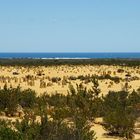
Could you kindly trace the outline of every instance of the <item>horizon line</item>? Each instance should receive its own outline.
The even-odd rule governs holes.
[[[140,52],[129,52],[131,51],[127,52],[123,52],[125,51],[119,52],[32,52],[28,51],[30,52],[0,52],[1,53],[140,53]]]

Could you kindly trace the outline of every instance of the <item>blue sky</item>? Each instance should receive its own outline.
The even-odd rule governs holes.
[[[0,52],[140,52],[140,0],[0,0]]]

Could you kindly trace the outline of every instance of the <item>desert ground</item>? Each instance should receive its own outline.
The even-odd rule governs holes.
[[[95,66],[89,65],[63,65],[59,66],[40,66],[36,67],[32,66],[28,67],[18,66],[0,66],[0,88],[3,89],[5,84],[8,88],[13,87],[21,86],[21,89],[26,89],[31,88],[29,89],[35,90],[38,96],[42,95],[45,92],[51,95],[57,93],[63,94],[65,95],[67,94],[69,89],[69,85],[72,84],[75,88],[76,84],[78,84],[82,83],[82,85],[89,89],[92,87],[92,83],[93,82],[89,81],[89,77],[93,77],[94,76],[98,77],[99,87],[101,91],[100,95],[105,95],[110,91],[119,91],[127,86],[127,87],[129,91],[138,90],[140,87],[140,67],[136,67],[118,66],[114,66],[100,65],[102,66],[94,65]],[[113,137],[106,137],[105,135],[105,131],[101,125],[97,123],[98,124],[94,124],[93,129],[94,129],[99,140],[118,140],[121,138]],[[140,135],[135,135],[135,139],[140,140]]]
[[[109,66],[105,65],[97,66],[89,66],[91,65],[83,66],[70,66],[63,65],[59,66],[50,66],[46,67],[42,66],[36,67],[21,67],[17,66],[13,67],[11,66],[7,67],[3,66],[0,67],[0,86],[1,90],[3,88],[5,84],[9,87],[15,87],[19,86],[23,89],[27,89],[29,88],[36,91],[39,95],[40,95],[45,92],[49,94],[55,94],[56,92],[62,94],[67,94],[67,92],[69,88],[69,84],[71,84],[74,86],[81,83],[86,87],[89,89],[91,88],[92,84],[88,79],[89,77],[96,76],[100,77],[98,81],[99,81],[99,85],[101,92],[102,95],[106,95],[109,91],[118,91],[124,88],[126,81],[128,84],[128,90],[130,91],[137,90],[140,86],[140,69],[139,67],[131,68],[133,67],[117,66]]]

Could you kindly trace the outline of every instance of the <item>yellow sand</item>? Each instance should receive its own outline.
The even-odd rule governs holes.
[[[139,79],[135,80],[130,80],[129,85],[129,89],[130,91],[135,90],[137,90],[140,86],[140,68],[138,67],[136,68],[116,66],[104,66],[106,65],[98,66],[92,66],[88,65],[84,66],[67,66],[61,65],[63,66],[53,66],[43,67],[45,66],[39,67],[0,67],[0,77],[4,77],[5,80],[3,82],[0,78],[0,88],[4,88],[3,87],[6,82],[8,86],[16,87],[20,85],[22,89],[27,89],[29,88],[36,91],[39,95],[45,92],[49,94],[53,94],[56,92],[58,92],[62,94],[67,94],[68,88],[69,88],[69,83],[70,83],[74,85],[81,83],[83,81],[78,80],[68,80],[66,81],[70,82],[65,85],[62,85],[62,80],[60,82],[54,83],[50,80],[53,77],[59,77],[63,79],[64,76],[66,80],[69,76],[75,76],[84,75],[82,76],[90,75],[90,76],[95,74],[99,76],[105,74],[109,73],[112,77],[118,76],[124,80],[119,83],[115,83],[110,81],[111,80],[99,80],[100,90],[101,88],[101,94],[106,95],[110,90],[114,91],[118,91],[122,89],[123,88],[125,84],[125,80],[126,76],[125,75],[129,73],[131,75],[130,79],[133,77],[138,77]],[[34,80],[34,85],[30,86],[27,81],[23,81],[23,78],[28,75],[32,75],[37,78]],[[45,88],[40,88],[40,81],[42,80],[49,85]],[[88,89],[92,87],[92,83],[85,84],[84,81],[83,85],[87,87]],[[118,73],[117,71],[118,69],[122,69],[126,72],[122,73]],[[37,75],[37,74],[40,70],[41,72],[46,75],[38,76]],[[13,75],[13,72],[17,72],[20,74],[18,75]],[[10,79],[12,80],[7,80]],[[16,79],[17,81],[14,80]]]

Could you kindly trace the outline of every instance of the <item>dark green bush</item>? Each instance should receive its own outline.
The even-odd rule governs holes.
[[[7,88],[5,85],[5,88],[0,90],[0,111],[2,111],[6,112],[7,116],[9,114],[13,115],[13,112],[14,114],[17,110],[18,105],[20,105],[24,108],[31,108],[35,105],[36,101],[36,93],[33,91],[29,89],[30,90],[27,90],[21,91],[20,87],[14,88]]]
[[[22,91],[18,94],[20,94],[19,103],[23,108],[31,108],[35,106],[36,102],[36,93],[30,89]]]
[[[109,133],[109,134],[121,136],[119,137],[125,137],[131,139],[133,138],[134,128],[135,118],[133,114],[133,110],[132,109],[128,107],[128,93],[124,91],[119,91],[121,92],[109,92],[104,99],[105,115],[103,119],[105,124],[104,126],[105,128]]]
[[[11,123],[5,121],[1,121],[0,119],[0,140],[23,140],[20,134],[18,134],[20,133],[16,131],[9,127],[9,126]]]
[[[5,85],[4,89],[0,90],[0,110],[3,111],[4,111],[8,114],[12,114],[16,111],[18,103],[18,100],[20,96],[20,89],[19,87],[10,89],[8,89]]]

